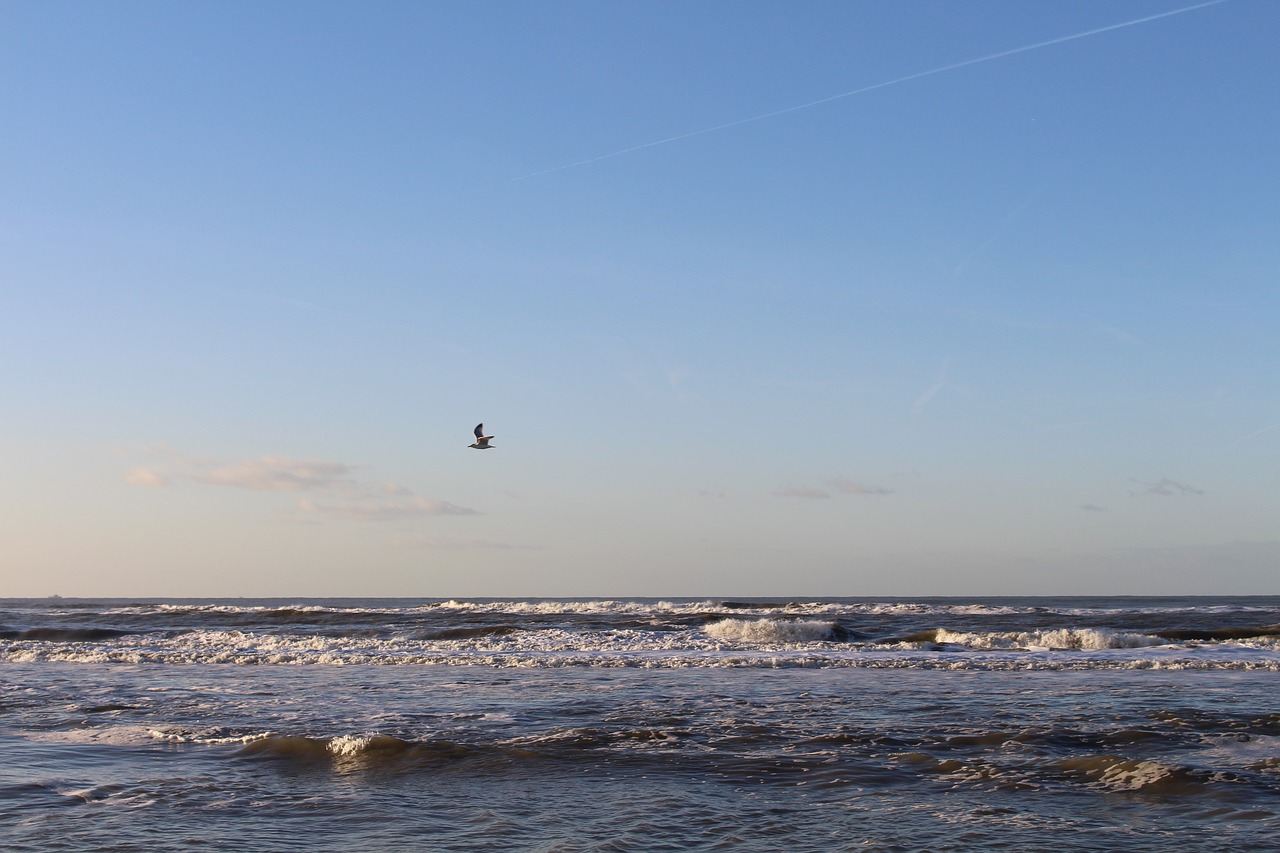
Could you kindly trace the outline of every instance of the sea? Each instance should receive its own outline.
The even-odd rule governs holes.
[[[995,598],[554,599],[0,599],[0,851],[533,851],[559,853],[643,851],[1161,851],[1280,850],[1280,597],[1005,597]]]

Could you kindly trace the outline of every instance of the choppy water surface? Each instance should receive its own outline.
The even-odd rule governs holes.
[[[1026,599],[874,601],[142,602],[0,601],[0,848],[17,851],[211,849],[637,851],[678,850],[1152,850],[1280,849],[1280,598],[1240,599]]]

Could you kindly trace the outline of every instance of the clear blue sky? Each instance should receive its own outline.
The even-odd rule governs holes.
[[[1232,0],[1195,9],[1175,2],[731,2],[270,2],[9,2],[0,7],[0,595],[775,595],[1280,592],[1280,4]],[[477,421],[497,438],[485,453],[466,448]]]

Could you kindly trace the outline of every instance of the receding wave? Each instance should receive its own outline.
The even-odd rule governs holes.
[[[461,640],[485,637],[498,637],[510,635],[520,630],[518,627],[509,625],[495,625],[491,626],[467,626],[450,628],[426,630],[413,635],[413,639],[432,640]]]
[[[87,642],[111,640],[129,635],[131,631],[116,629],[88,627],[90,628],[32,628],[20,631],[0,631],[0,639],[13,640],[59,642]]]
[[[1206,789],[1209,774],[1153,760],[1136,759],[1113,754],[1075,756],[1057,761],[1057,769],[1068,777],[1078,779],[1092,786],[1111,791],[1164,793],[1185,795],[1198,793]]]
[[[1255,627],[1211,629],[1180,629],[1160,630],[1159,635],[1168,639],[1179,641],[1223,641],[1245,639],[1260,639],[1280,637],[1280,625],[1270,625]]]
[[[293,735],[271,735],[249,742],[235,753],[237,757],[262,760],[275,760],[290,763],[324,764],[340,769],[351,767],[361,769],[431,767],[473,759],[506,758],[501,749],[463,744],[445,740],[408,740],[386,734],[366,734],[321,738]]]
[[[52,640],[0,640],[0,661],[150,664],[318,665],[452,665],[543,668],[573,666],[639,668],[734,667],[835,667],[949,669],[1086,669],[1091,668],[1280,669],[1280,640],[1263,638],[1233,642],[1172,644],[1156,635],[1089,628],[1010,632],[965,632],[935,629],[899,638],[869,638],[829,619],[731,618],[674,629],[668,627],[573,630],[559,626],[514,628],[508,625],[446,627],[388,635],[260,632],[224,630],[129,634],[109,638]]]

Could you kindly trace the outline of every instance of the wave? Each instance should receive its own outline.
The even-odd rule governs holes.
[[[0,639],[27,641],[69,642],[86,642],[112,640],[135,633],[129,630],[88,627],[90,628],[32,628],[19,631],[0,631]]]
[[[1050,650],[1054,649],[1087,650],[1127,649],[1166,645],[1170,641],[1159,636],[1092,628],[1066,628],[1046,631],[977,633],[969,632],[956,632],[945,629],[938,629],[932,634],[933,642],[960,645],[971,649],[994,650]]]
[[[894,632],[909,634],[940,624],[958,632],[1051,630],[1053,620],[1087,627],[1159,635],[1175,641],[1214,641],[1280,634],[1280,596],[1248,599],[1105,599],[1091,598],[895,599],[398,599],[228,600],[59,602],[0,599],[0,639],[17,639],[21,630],[43,629],[72,618],[79,624],[67,628],[136,631],[232,628],[288,631],[292,627],[312,626],[318,631],[354,633],[358,627],[378,635],[416,631],[428,639],[432,632],[500,623],[525,628],[558,622],[567,627],[615,628],[624,625],[692,626],[729,619],[830,620],[858,629],[857,637]]]
[[[729,618],[707,624],[703,629],[708,636],[728,642],[757,645],[796,644],[842,639],[847,635],[837,623],[829,621],[762,619],[749,620]]]
[[[269,653],[249,649],[198,651],[165,649],[57,648],[0,653],[0,661],[17,663],[118,664],[145,666],[237,665],[260,666],[442,666],[547,669],[569,668],[630,669],[751,669],[835,668],[914,670],[993,671],[1082,671],[1105,670],[1224,671],[1280,671],[1280,650],[1238,647],[1228,649],[1165,647],[1134,654],[1117,651],[1050,651],[1030,652],[1018,650],[960,651],[930,649],[908,650],[896,647],[808,649],[779,647],[772,650],[723,649],[656,652],[643,650],[616,652],[420,651]]]
[[[1257,627],[1237,628],[1205,629],[1182,629],[1162,630],[1159,635],[1172,640],[1185,641],[1223,641],[1247,639],[1264,640],[1271,638],[1280,638],[1280,625],[1270,625]]]
[[[327,764],[339,769],[355,768],[370,769],[433,768],[470,759],[507,761],[512,756],[500,746],[470,745],[444,740],[409,740],[390,735],[374,733],[323,738],[295,735],[269,735],[250,741],[235,753],[235,758],[280,761],[288,763]]]
[[[485,637],[496,637],[505,636],[521,631],[519,627],[508,625],[494,625],[492,626],[469,626],[427,630],[413,634],[411,639],[432,640],[462,640]]]
[[[1198,771],[1153,760],[1135,759],[1113,754],[1075,756],[1056,761],[1056,769],[1069,778],[1079,779],[1094,787],[1109,791],[1162,793],[1168,795],[1188,795],[1202,792],[1212,780],[1212,774],[1202,770]]]

